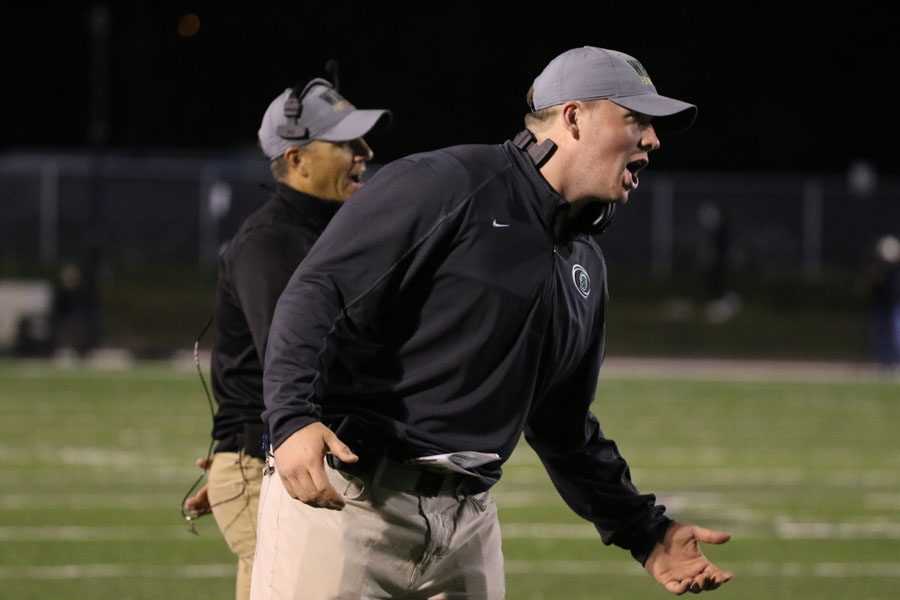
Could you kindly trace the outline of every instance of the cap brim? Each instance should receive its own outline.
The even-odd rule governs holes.
[[[368,110],[354,110],[330,129],[313,137],[318,140],[333,142],[341,142],[353,140],[364,136],[380,123],[389,124],[392,116],[389,110],[370,109]]]
[[[612,102],[639,113],[655,117],[654,126],[669,133],[684,131],[692,125],[697,116],[697,109],[695,105],[672,98],[655,94],[641,94],[627,97],[609,98]]]

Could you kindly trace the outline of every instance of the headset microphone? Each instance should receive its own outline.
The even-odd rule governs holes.
[[[325,70],[333,84],[334,91],[339,91],[339,79],[338,75],[339,71],[339,66],[338,62],[334,58],[327,61],[325,66]]]

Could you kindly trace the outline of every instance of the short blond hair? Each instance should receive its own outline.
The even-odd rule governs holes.
[[[538,131],[545,129],[551,125],[555,118],[559,115],[561,104],[530,111],[524,116],[525,125],[529,130]],[[594,110],[604,99],[595,99],[591,100],[577,100],[587,111]],[[526,98],[529,107],[533,107],[533,97],[534,89],[533,85],[528,91]]]
[[[559,105],[536,110],[533,110],[524,116],[525,127],[531,130],[541,130],[549,126],[559,113]],[[526,101],[529,107],[533,107],[534,86],[531,86],[526,95]]]

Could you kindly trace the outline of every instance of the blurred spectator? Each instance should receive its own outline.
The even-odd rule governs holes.
[[[82,269],[74,263],[65,262],[59,271],[55,289],[52,324],[54,348],[58,351],[73,351],[83,358],[96,342],[96,304],[93,300],[94,295],[86,284]]]
[[[741,310],[741,302],[739,296],[729,289],[729,278],[731,243],[731,227],[726,215],[719,206],[711,202],[704,202],[698,211],[698,218],[703,235],[700,251],[700,262],[705,271],[707,279],[708,301],[705,311],[707,320],[714,323],[722,323],[734,317]]]
[[[46,319],[35,315],[27,315],[19,319],[16,326],[15,342],[13,348],[13,355],[19,357],[46,357],[52,352],[51,340],[47,334]]]
[[[712,301],[722,298],[727,293],[728,259],[730,240],[730,228],[723,212],[716,204],[709,202],[702,204],[698,212],[698,218],[703,234],[703,242],[700,248],[701,255],[700,257],[707,274],[708,291]]]
[[[874,357],[880,366],[887,369],[900,369],[900,240],[893,235],[884,235],[878,240],[861,276],[860,286],[865,294],[869,306],[871,346]]]

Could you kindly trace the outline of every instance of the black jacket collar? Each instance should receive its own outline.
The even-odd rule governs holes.
[[[276,183],[275,195],[278,200],[286,204],[294,214],[321,230],[325,228],[341,206],[343,202],[323,199],[297,190],[283,183]]]
[[[520,132],[512,142],[513,152],[526,175],[538,191],[539,208],[546,224],[552,232],[555,241],[563,241],[578,234],[599,235],[609,226],[615,212],[615,204],[596,202],[583,207],[576,217],[570,219],[569,214],[571,206],[569,202],[554,190],[539,171],[539,166],[548,160],[555,150],[555,144],[548,140],[538,146],[532,133],[527,129]]]

